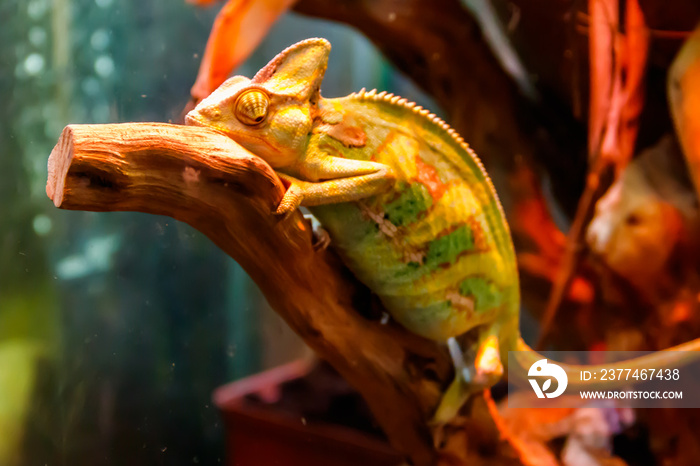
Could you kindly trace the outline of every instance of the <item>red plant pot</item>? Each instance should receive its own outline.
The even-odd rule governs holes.
[[[214,401],[222,413],[226,428],[227,465],[232,466],[397,466],[403,458],[382,439],[360,430],[327,422],[307,421],[303,413],[282,409],[280,401],[284,396],[284,385],[308,376],[314,364],[308,361],[299,360],[218,388],[213,394]]]

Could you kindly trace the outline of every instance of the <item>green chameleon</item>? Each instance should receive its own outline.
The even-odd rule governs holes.
[[[445,423],[455,416],[470,394],[493,385],[503,376],[509,351],[529,351],[533,357],[522,364],[528,366],[541,358],[524,343],[519,334],[519,279],[514,249],[502,206],[480,160],[457,133],[442,120],[417,105],[392,94],[361,91],[342,98],[326,99],[319,95],[331,45],[324,39],[307,39],[286,49],[250,79],[238,76],[229,79],[185,117],[187,124],[207,126],[222,132],[270,164],[289,186],[275,213],[288,214],[300,206],[307,206],[328,233],[333,247],[353,273],[377,295],[393,318],[413,333],[447,344],[457,372],[434,415],[435,423]],[[659,353],[633,361],[639,367],[656,367],[676,360]],[[469,348],[462,349],[458,338],[473,329],[479,335]],[[672,350],[698,350],[700,342],[695,340]]]

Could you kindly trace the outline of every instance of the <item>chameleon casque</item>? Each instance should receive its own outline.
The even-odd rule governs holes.
[[[447,343],[457,373],[435,413],[433,421],[441,424],[453,418],[470,394],[493,385],[503,376],[510,351],[524,350],[533,353],[526,366],[541,358],[524,343],[519,334],[519,278],[513,244],[502,206],[480,160],[457,133],[432,113],[393,94],[361,91],[342,98],[326,99],[319,95],[331,45],[324,39],[307,39],[284,50],[251,79],[239,76],[230,78],[186,116],[186,124],[207,126],[224,133],[270,164],[289,187],[275,213],[286,215],[301,205],[308,207],[331,237],[331,244],[352,272],[377,295],[393,318],[407,329],[432,340]],[[650,367],[679,362],[677,357],[659,352],[632,362]],[[458,338],[472,330],[478,334],[475,343],[464,349]],[[671,349],[676,350],[699,350],[698,340]]]

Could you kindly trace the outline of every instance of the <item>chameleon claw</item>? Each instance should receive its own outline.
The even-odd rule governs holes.
[[[326,230],[321,228],[317,231],[314,231],[314,241],[313,245],[314,250],[318,251],[322,251],[326,249],[330,245],[331,241],[330,236]]]
[[[315,251],[322,251],[326,249],[331,243],[331,239],[329,233],[323,228],[318,220],[311,214],[305,214],[304,217],[306,221],[310,224],[313,235],[313,242],[312,246]]]
[[[286,206],[281,203],[273,213],[276,216],[281,217],[284,219],[286,219],[294,212],[295,208],[290,208]]]

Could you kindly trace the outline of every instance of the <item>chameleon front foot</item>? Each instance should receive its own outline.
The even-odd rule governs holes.
[[[294,183],[289,185],[289,186],[278,206],[273,214],[286,218],[301,205],[303,198],[303,191],[301,187]]]

